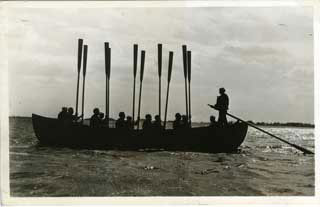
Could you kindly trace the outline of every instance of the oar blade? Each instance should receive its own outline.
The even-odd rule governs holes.
[[[141,61],[140,76],[140,80],[142,83],[143,79],[144,73],[145,57],[145,52],[143,49],[141,52]]]
[[[185,45],[182,46],[183,58],[183,68],[185,80],[187,77],[187,46]]]
[[[133,69],[134,77],[136,77],[137,70],[137,66],[138,54],[138,45],[136,44],[134,44],[133,51],[134,56],[134,60],[133,67],[134,65]]]
[[[162,71],[162,44],[158,44],[158,76],[161,77]]]
[[[109,44],[110,43],[106,42],[104,44],[104,50],[105,54],[104,52],[105,56],[105,73],[107,77],[109,76],[108,69],[108,60],[109,56],[108,52]]]
[[[83,76],[87,75],[86,74],[87,60],[88,46],[86,45],[84,45],[84,49],[83,60]]]
[[[83,41],[83,39],[78,39],[78,59],[77,68],[79,74],[81,70],[82,55]]]
[[[191,80],[191,51],[188,51],[187,54],[187,58],[188,62],[187,65],[188,71],[187,73],[189,84]]]
[[[171,78],[172,71],[173,59],[173,54],[174,54],[171,50],[169,53],[169,57],[168,72],[168,82],[170,82]]]
[[[107,67],[107,75],[108,79],[110,79],[111,73],[111,49],[110,46],[107,50],[108,52],[107,61],[108,59],[107,64],[108,64]]]

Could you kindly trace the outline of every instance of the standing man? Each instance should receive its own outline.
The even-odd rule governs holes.
[[[217,101],[215,105],[214,106],[215,109],[219,110],[218,124],[223,126],[226,125],[227,125],[227,121],[226,114],[228,109],[229,103],[229,99],[227,95],[226,93],[225,95],[225,90],[224,88],[220,88],[219,90],[220,96],[217,97]]]

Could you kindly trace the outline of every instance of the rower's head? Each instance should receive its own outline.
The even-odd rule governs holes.
[[[73,115],[74,111],[72,107],[69,107],[68,109],[68,113],[72,115]]]
[[[69,111],[68,110],[68,108],[66,107],[62,107],[62,111],[65,112]]]
[[[184,122],[188,122],[186,121],[188,120],[186,115],[182,115],[182,119]]]
[[[145,118],[147,119],[145,120],[151,121],[152,120],[152,116],[150,114],[146,114]]]
[[[156,121],[160,121],[160,116],[159,115],[155,115],[155,119]]]
[[[220,94],[224,94],[225,93],[225,89],[224,88],[220,88],[219,91]]]
[[[212,123],[216,121],[215,118],[215,116],[210,116],[210,122]]]
[[[125,119],[125,113],[124,112],[120,112],[119,115],[119,116],[121,119]]]
[[[94,108],[93,112],[95,115],[99,115],[100,112],[98,108]]]
[[[126,120],[127,118],[127,121],[131,122],[129,121],[132,121],[132,117],[131,116],[127,116]]]
[[[175,116],[176,120],[181,120],[181,114],[180,113],[176,113]]]
[[[102,119],[104,118],[104,113],[100,112],[99,114],[99,118]]]

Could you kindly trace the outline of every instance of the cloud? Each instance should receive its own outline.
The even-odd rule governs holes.
[[[162,107],[165,102],[169,50],[174,52],[173,69],[170,94],[168,115],[171,120],[176,112],[184,113],[184,81],[182,65],[182,44],[187,44],[192,53],[192,111],[194,121],[207,121],[212,111],[206,107],[206,103],[214,103],[220,86],[226,87],[231,101],[230,111],[247,119],[262,121],[290,121],[313,122],[313,38],[308,34],[313,33],[313,10],[308,7],[277,7],[271,8],[214,7],[210,8],[100,8],[82,9],[30,8],[9,9],[7,40],[9,47],[10,114],[29,116],[32,112],[54,117],[63,105],[75,106],[77,39],[82,37],[89,48],[86,85],[86,116],[90,116],[92,109],[97,106],[103,109],[105,89],[104,58],[103,42],[109,41],[112,49],[111,88],[111,113],[115,118],[120,110],[130,114],[132,109],[133,63],[133,43],[139,43],[139,50],[146,50],[146,59],[142,98],[142,114],[148,113],[157,114],[158,106],[157,43],[163,43]],[[137,78],[136,92],[139,92],[139,78]]]

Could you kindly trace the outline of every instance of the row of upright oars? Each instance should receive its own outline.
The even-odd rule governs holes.
[[[140,88],[139,93],[138,108],[137,127],[139,130],[140,126],[140,119],[141,105],[142,89],[144,73],[145,57],[145,52],[143,49],[141,52],[140,77]],[[135,119],[135,98],[136,76],[137,72],[138,54],[138,45],[134,43],[133,52],[134,56],[133,54],[134,59],[133,64],[133,75],[134,81],[133,90],[133,109],[132,116],[134,121]],[[162,44],[158,44],[158,66],[159,88],[159,115],[161,119],[161,86],[162,64]],[[171,51],[170,50],[169,55],[168,73],[167,92],[166,105],[165,112],[164,127],[165,129],[167,118],[167,113],[170,83],[171,79],[173,60],[173,52]]]
[[[78,59],[77,70],[78,74],[77,81],[76,106],[76,116],[78,116],[79,90],[80,77],[81,69],[81,65],[83,66],[82,105],[81,111],[82,121],[83,123],[84,111],[85,89],[86,68],[87,64],[88,45],[83,45],[83,39],[78,39]],[[187,51],[187,47],[183,44],[183,65],[185,81],[186,105],[186,114],[189,120],[190,125],[191,123],[191,94],[190,90],[191,74],[191,51]],[[110,92],[111,58],[111,49],[108,42],[104,43],[105,64],[106,86],[106,98],[105,109],[106,115],[105,119],[107,127],[109,127],[110,111]],[[137,128],[140,129],[140,119],[141,105],[142,89],[144,73],[145,57],[145,52],[143,49],[141,52],[140,77],[140,83],[139,98],[138,107]],[[173,53],[171,50],[169,53],[168,75],[167,80],[167,90],[165,110],[164,121],[164,128],[166,128],[169,94],[173,62]],[[135,120],[135,97],[136,79],[138,64],[138,45],[134,43],[133,52],[134,56],[133,67],[134,84],[133,87],[133,109],[132,116],[134,122]],[[158,67],[159,89],[159,115],[161,120],[161,87],[162,65],[162,44],[158,44]],[[82,62],[82,54],[83,56],[83,65]]]
[[[88,47],[87,45],[83,45],[83,41],[84,40],[80,39],[78,41],[78,59],[77,70],[78,74],[77,79],[77,84],[76,103],[76,116],[78,116],[78,112],[79,88],[80,76],[82,60],[82,50],[84,50],[83,53],[83,80],[82,99],[82,108],[81,116],[84,117],[84,101],[85,87],[85,83],[86,71],[87,61]]]

